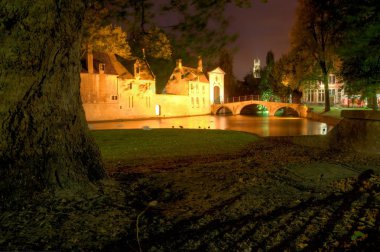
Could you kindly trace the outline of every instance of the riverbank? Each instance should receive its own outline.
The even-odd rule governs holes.
[[[84,193],[71,198],[51,198],[47,195],[39,195],[26,202],[23,209],[3,211],[1,215],[0,250],[53,250],[70,251],[74,250],[95,251],[164,251],[195,250],[208,251],[212,250],[241,251],[350,250],[373,251],[378,248],[380,212],[380,157],[348,152],[338,152],[315,147],[307,148],[275,137],[256,139],[245,146],[228,154],[215,152],[207,156],[191,155],[187,145],[172,147],[180,152],[188,149],[189,153],[174,160],[145,158],[148,166],[133,162],[133,155],[119,151],[120,156],[131,155],[127,162],[121,162],[115,171],[115,160],[105,159],[110,178],[102,182],[97,193],[90,195]],[[100,141],[104,148],[130,148],[132,136]],[[235,133],[223,139],[226,146]],[[205,130],[204,139],[214,131]]]

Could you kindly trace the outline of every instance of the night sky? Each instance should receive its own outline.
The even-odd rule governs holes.
[[[269,50],[273,50],[276,60],[283,54],[287,52],[289,48],[289,35],[294,19],[295,11],[297,4],[297,0],[270,0],[266,3],[263,3],[259,0],[252,0],[252,7],[248,9],[238,8],[231,5],[227,6],[225,14],[229,19],[230,23],[228,31],[232,34],[237,33],[239,36],[234,45],[238,49],[234,56],[234,69],[235,75],[238,79],[242,79],[253,68],[253,59],[257,57],[261,60],[261,66],[265,65],[265,59],[266,55]],[[177,21],[176,17],[172,15],[170,16],[167,15],[156,20],[164,27],[171,25]],[[155,4],[159,5],[169,0],[156,0]]]
[[[295,11],[297,4],[297,0],[269,0],[264,4],[257,0],[253,4],[252,8],[248,9],[242,9],[230,6],[227,8],[226,15],[231,17],[229,31],[232,33],[238,33],[239,37],[235,44],[238,49],[234,57],[234,71],[237,78],[242,79],[252,68],[254,58],[259,57],[261,61],[261,65],[265,65],[265,61],[266,53],[271,49],[274,53],[275,59],[278,59],[280,56],[288,51],[290,42],[289,37],[290,32],[294,19]]]

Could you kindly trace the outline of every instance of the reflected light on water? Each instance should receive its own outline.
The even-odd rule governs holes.
[[[260,117],[239,115],[233,116],[216,116],[206,115],[204,116],[183,117],[173,118],[164,118],[137,120],[133,120],[112,122],[105,122],[89,123],[89,128],[92,130],[117,129],[142,129],[143,127],[156,128],[179,128],[202,129],[215,129],[228,130],[243,131],[256,134],[260,136],[286,136],[309,135],[324,135],[333,128],[325,123],[309,120],[304,118],[284,117]]]

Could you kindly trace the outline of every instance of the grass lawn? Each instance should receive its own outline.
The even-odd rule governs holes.
[[[135,130],[110,130],[90,131],[94,137],[100,148],[103,159],[106,163],[123,162],[146,162],[150,160],[180,158],[178,157],[205,156],[231,154],[237,153],[244,149],[248,144],[255,141],[259,138],[254,135],[246,133],[233,131],[211,130],[172,129],[160,129],[144,130],[139,129]]]
[[[343,108],[339,107],[331,106],[330,111],[326,112],[324,112],[324,105],[308,105],[309,108],[312,108],[312,110],[315,114],[316,113],[326,116],[338,118],[342,118],[341,115],[341,111],[344,110],[370,110],[372,109],[364,108]]]

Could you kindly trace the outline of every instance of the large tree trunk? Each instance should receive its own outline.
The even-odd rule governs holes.
[[[0,203],[41,190],[48,189],[70,188],[88,184],[103,177],[104,173],[99,151],[93,140],[89,137],[79,93],[80,77],[80,47],[82,27],[86,0],[67,0],[63,1],[47,0],[30,0],[18,1],[0,0],[0,7],[0,134]]]

